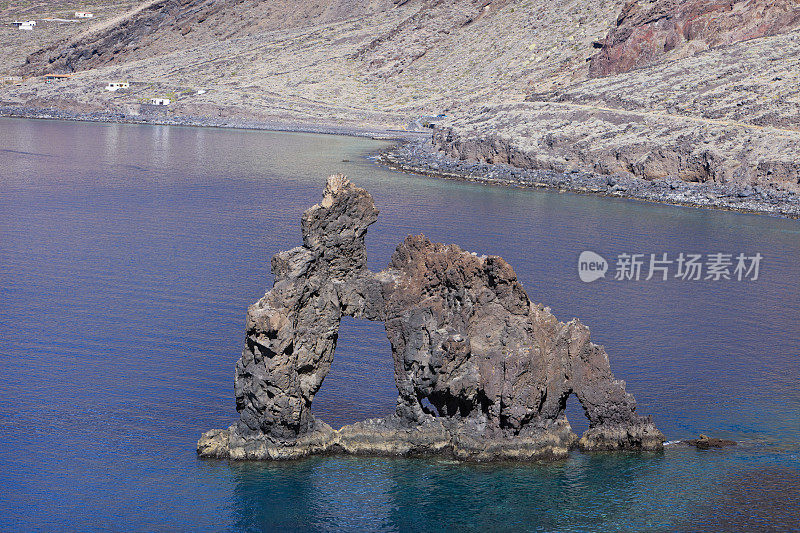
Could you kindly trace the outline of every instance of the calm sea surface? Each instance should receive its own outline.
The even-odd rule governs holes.
[[[344,137],[209,129],[0,119],[0,530],[415,531],[613,531],[800,530],[800,221],[429,179],[385,170],[369,158],[384,142]],[[735,448],[704,451],[670,445],[660,454],[572,454],[568,460],[546,464],[461,464],[445,460],[327,457],[280,464],[247,464],[197,460],[194,444],[202,431],[234,422],[233,369],[242,347],[245,309],[271,287],[270,258],[276,252],[300,245],[300,213],[320,199],[326,176],[340,171],[371,192],[382,214],[367,235],[370,268],[383,269],[396,245],[411,232],[477,252],[501,255],[512,264],[532,299],[547,304],[562,321],[579,316],[610,355],[612,369],[670,441],[706,433],[739,441]],[[317,413],[334,426],[392,412],[395,396],[389,347],[381,324],[345,319],[333,367],[314,404]],[[757,281],[579,281],[576,260],[582,250],[595,250],[614,264],[619,253],[763,254]],[[576,430],[586,429],[579,407],[571,403],[568,415]]]

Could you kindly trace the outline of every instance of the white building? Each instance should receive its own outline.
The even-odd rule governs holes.
[[[167,106],[171,103],[170,99],[164,98],[152,98],[150,101],[151,105]]]
[[[75,12],[75,18],[93,18],[94,14],[91,12],[87,12],[77,11],[79,12]]]
[[[120,89],[126,89],[130,87],[130,86],[129,82],[109,82],[107,86],[105,88],[109,91],[116,91]]]
[[[15,26],[22,30],[32,30],[36,25],[36,21],[34,20],[31,20],[27,21],[15,21],[10,24],[14,26]]]

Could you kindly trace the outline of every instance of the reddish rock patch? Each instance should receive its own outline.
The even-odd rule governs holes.
[[[796,0],[690,0],[686,1],[666,0],[642,4],[636,1],[625,4],[614,27],[602,42],[595,43],[601,48],[591,59],[589,73],[592,78],[626,72],[634,68],[659,62],[669,55],[678,57],[688,55],[700,50],[765,36],[787,32],[800,26],[800,2]]]

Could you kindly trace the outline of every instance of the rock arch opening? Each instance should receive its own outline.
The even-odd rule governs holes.
[[[564,401],[563,413],[569,422],[573,432],[581,436],[585,431],[589,429],[589,421],[587,417],[586,412],[576,395],[574,393],[570,393]]]
[[[397,391],[394,379],[393,359],[386,354],[391,354],[391,346],[386,336],[384,323],[349,317],[343,317],[340,323],[334,358],[331,367],[313,401],[312,413],[335,429],[369,418],[385,417],[394,413],[396,407]]]

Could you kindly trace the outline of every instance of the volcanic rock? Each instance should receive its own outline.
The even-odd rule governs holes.
[[[669,54],[674,57],[685,56],[706,49],[770,35],[784,33],[800,26],[800,5],[794,0],[658,0],[641,4],[635,0],[625,4],[617,19],[616,25],[603,40],[595,44],[601,48],[591,59],[589,74],[594,77],[626,72],[634,68],[655,63],[665,58]]]
[[[303,246],[275,255],[271,263],[275,279],[272,290],[248,309],[245,347],[236,367],[235,392],[239,421],[226,430],[212,430],[202,435],[197,448],[199,456],[238,459],[285,459],[326,452],[357,454],[408,455],[445,453],[461,459],[480,460],[564,457],[575,443],[585,450],[627,449],[654,450],[662,448],[663,436],[648,418],[637,415],[634,397],[625,391],[625,382],[613,379],[606,350],[590,341],[589,330],[579,321],[559,322],[546,307],[531,302],[510,265],[498,256],[478,256],[453,245],[435,244],[422,235],[408,237],[398,246],[387,269],[375,274],[367,269],[364,237],[378,214],[370,194],[338,175],[329,177],[322,202],[306,211],[302,218]],[[398,397],[394,415],[358,422],[336,431],[312,414],[312,402],[330,368],[333,359],[341,317],[352,316],[384,322],[392,348]],[[563,414],[570,394],[578,396],[591,425],[579,441]]]
[[[698,439],[692,439],[681,441],[690,446],[694,446],[699,449],[720,448],[730,446],[735,446],[736,442],[732,440],[722,439],[706,436],[708,435],[701,434]]]

